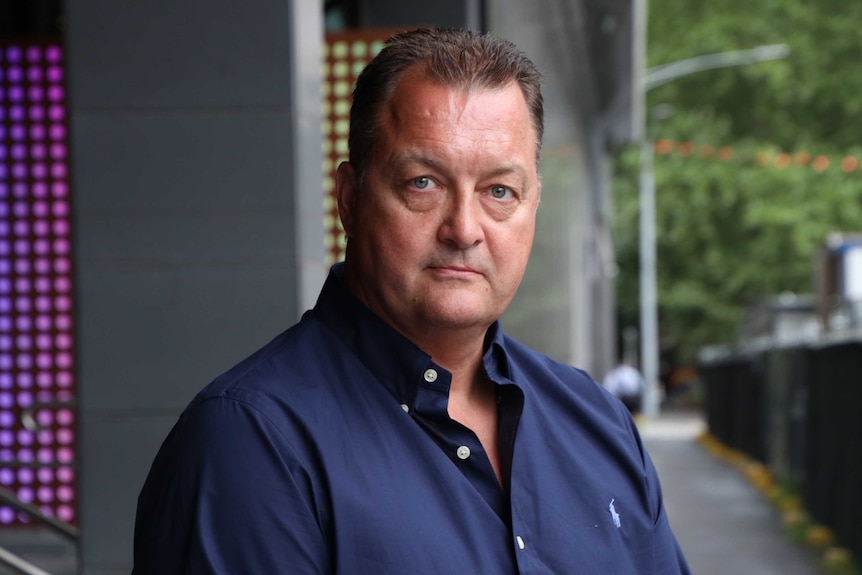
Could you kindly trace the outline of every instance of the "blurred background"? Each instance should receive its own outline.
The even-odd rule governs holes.
[[[545,72],[546,130],[542,161],[543,195],[534,250],[522,287],[502,321],[508,333],[560,360],[588,370],[599,382],[622,359],[643,373],[642,426],[663,478],[676,487],[665,495],[683,525],[686,505],[670,503],[674,494],[716,475],[715,459],[758,466],[759,501],[794,511],[783,526],[802,538],[816,527],[821,546],[846,562],[862,553],[862,448],[860,372],[862,316],[862,209],[856,121],[859,111],[862,6],[829,0],[718,1],[642,0],[445,0],[423,3],[394,0],[189,0],[130,3],[101,0],[0,0],[0,572],[111,575],[130,572],[136,498],[156,451],[185,404],[209,381],[293,323],[313,304],[329,266],[343,256],[343,240],[332,195],[334,168],[346,158],[347,116],[353,79],[392,32],[422,25],[474,28],[510,39]],[[776,514],[774,530],[782,544],[793,545]],[[685,553],[697,556],[697,540],[687,539]],[[724,532],[741,528],[735,516]]]

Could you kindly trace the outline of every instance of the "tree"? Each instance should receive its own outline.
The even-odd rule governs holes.
[[[862,51],[862,36],[851,32],[862,22],[862,6],[827,1],[814,4],[797,0],[775,0],[759,3],[719,0],[692,3],[679,0],[650,1],[649,64],[656,65],[704,54],[778,43],[791,44],[791,59],[694,74],[650,92],[647,110],[659,103],[671,103],[675,113],[656,128],[654,137],[665,141],[665,153],[655,155],[660,349],[690,362],[700,346],[733,341],[747,306],[783,291],[812,292],[813,258],[829,231],[862,229],[862,173],[857,169],[846,173],[839,165],[844,156],[860,157],[856,125],[862,76],[854,60]],[[637,324],[638,255],[637,152],[629,149],[618,156],[615,190],[615,234],[620,273],[617,284],[620,317],[623,324]],[[817,154],[825,154],[829,167],[821,159],[812,167]]]

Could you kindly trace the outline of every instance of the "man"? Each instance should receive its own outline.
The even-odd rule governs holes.
[[[604,387],[611,393],[619,398],[633,415],[641,412],[642,397],[644,384],[642,375],[636,368],[628,364],[622,360],[618,365],[608,372],[603,380]]]
[[[539,74],[529,60],[509,43],[468,32],[420,30],[394,36],[358,79],[351,114],[350,161],[339,167],[336,185],[339,209],[348,240],[345,264],[334,266],[315,307],[296,325],[205,388],[187,408],[163,445],[140,496],[136,526],[135,574],[327,574],[675,574],[688,572],[664,513],[657,476],[625,407],[582,372],[536,353],[504,335],[497,322],[520,283],[531,247],[540,192],[537,162],[543,124]]]

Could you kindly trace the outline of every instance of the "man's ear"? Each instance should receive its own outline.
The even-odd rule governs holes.
[[[345,233],[348,238],[354,234],[355,209],[358,193],[355,169],[349,162],[345,161],[338,166],[335,179],[335,191],[339,216]]]

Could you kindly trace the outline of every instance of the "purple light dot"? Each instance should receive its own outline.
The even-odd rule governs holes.
[[[50,227],[49,223],[45,220],[36,220],[33,225],[33,233],[37,236],[47,236],[50,232]]]
[[[9,430],[0,430],[0,445],[6,446],[6,447],[10,446],[14,444],[14,434]]]
[[[69,467],[59,467],[56,473],[58,481],[62,483],[73,483],[75,476],[75,474],[73,469]]]
[[[61,314],[56,317],[55,324],[57,331],[67,331],[71,330],[72,326],[72,321],[71,316],[65,314]]]
[[[15,197],[22,198],[27,196],[27,188],[26,184],[22,183],[15,183],[13,186],[13,194]]]
[[[45,111],[44,107],[36,105],[32,105],[29,109],[29,116],[32,122],[40,122],[44,120],[45,116]]]
[[[40,482],[44,484],[52,483],[54,480],[54,473],[52,468],[46,467],[42,467],[37,469],[37,477]]]
[[[2,507],[0,510],[0,523],[8,524],[12,523],[15,519],[15,513],[11,508],[7,507]]]
[[[0,369],[7,370],[11,369],[13,365],[12,357],[8,354],[0,354]],[[0,402],[0,408],[4,405]]]
[[[37,293],[48,293],[50,290],[50,279],[46,277],[38,277],[35,282],[36,288]]]
[[[53,433],[49,430],[42,430],[38,432],[37,437],[38,443],[42,445],[50,445],[54,442],[54,437]]]
[[[25,236],[29,235],[29,223],[25,220],[17,220],[13,225],[13,230],[16,235],[21,236]]]
[[[0,482],[4,485],[11,485],[15,480],[15,475],[13,470],[8,468],[2,468],[0,471]]]
[[[73,384],[73,378],[71,373],[67,371],[62,371],[57,374],[57,383],[58,387],[65,388],[71,387]]]
[[[28,217],[29,213],[29,208],[27,202],[14,202],[13,208],[13,212],[15,216],[20,218],[24,218]]]
[[[16,379],[17,383],[20,388],[28,388],[32,387],[33,379],[32,374],[24,372],[23,373],[19,373]]]
[[[11,290],[12,281],[7,278],[0,278],[0,293],[4,294],[8,294]]]
[[[49,117],[52,121],[57,122],[63,121],[65,118],[65,110],[63,106],[59,105],[51,105],[49,108]],[[14,111],[14,107],[12,110]]]
[[[33,185],[32,189],[34,197],[39,198],[43,198],[47,196],[47,185],[43,182],[37,182]]]
[[[0,241],[0,256],[5,256],[9,254],[10,250],[9,242],[7,241]]]
[[[65,204],[65,201],[61,199],[64,198],[68,195],[68,185],[64,182],[54,182],[51,187],[51,192],[54,197],[59,199],[55,204]],[[64,215],[66,213],[60,214],[55,211],[55,215]],[[63,208],[56,208],[55,206],[55,210]]]
[[[15,160],[22,160],[26,159],[26,146],[22,144],[14,144],[11,148],[11,157]],[[22,164],[13,165],[13,177],[20,178],[26,177],[26,167]]]
[[[45,239],[37,239],[33,244],[33,248],[35,253],[41,256],[48,255],[50,248],[50,242]]]
[[[31,369],[33,365],[33,359],[31,355],[22,353],[16,356],[17,361],[16,361],[18,368],[24,370]]]
[[[58,366],[62,369],[70,369],[72,366],[72,354],[65,352],[61,352],[56,355],[56,362]]]
[[[47,427],[53,424],[53,420],[54,420],[52,411],[48,409],[40,409],[37,413],[35,418],[38,424],[43,427]]]
[[[23,334],[19,334],[16,340],[17,348],[24,351],[32,349],[32,339],[29,335]],[[25,375],[24,373],[19,375]]]
[[[13,385],[13,379],[10,373],[4,373],[0,375],[0,389],[10,389]]]
[[[22,462],[33,462],[33,451],[29,448],[25,447],[18,450],[17,454],[17,458]]]
[[[45,137],[45,128],[42,124],[38,124],[30,126],[30,136],[32,140],[39,141],[43,140]]]
[[[63,69],[57,66],[52,66],[48,68],[47,75],[49,82],[56,83],[62,81],[63,77]]]
[[[11,270],[10,264],[10,260],[6,259],[0,259],[0,274],[5,275],[9,274]],[[8,235],[8,223],[6,226],[2,226],[3,230],[3,235]],[[4,321],[2,317],[0,317],[0,322]],[[25,260],[18,260],[21,261],[27,261]]]
[[[71,298],[64,295],[60,295],[55,298],[55,307],[58,311],[65,312],[70,311],[71,307]]]
[[[52,502],[54,498],[54,494],[53,490],[49,487],[45,486],[40,486],[37,491],[37,497],[40,501],[44,503],[48,503]]]
[[[13,45],[8,47],[6,53],[6,58],[8,62],[17,62],[21,60],[22,54],[21,48],[17,46]]]
[[[67,277],[59,277],[55,279],[54,285],[55,289],[58,293],[68,293],[71,289],[71,280]]]
[[[70,227],[68,221],[64,220],[55,220],[52,226],[54,235],[62,237],[69,235]]]
[[[50,259],[45,258],[40,258],[35,260],[34,267],[37,274],[44,275],[50,273],[51,269]]]
[[[18,297],[15,301],[15,306],[16,310],[20,312],[25,313],[30,311],[32,306],[30,298],[22,297]]]
[[[28,484],[33,482],[35,474],[31,468],[20,468],[17,473],[19,482],[24,484]]]
[[[46,315],[39,315],[36,319],[36,326],[39,331],[46,331],[51,329],[52,322],[50,316]]]
[[[17,399],[18,405],[25,407],[29,407],[33,402],[33,394],[28,391],[23,391],[18,394]],[[29,434],[32,440],[32,433],[25,430],[21,430]],[[19,441],[21,441],[21,437],[19,433]]]
[[[36,46],[30,46],[27,50],[27,60],[32,63],[36,63],[40,61],[42,57],[42,51],[40,47]]]
[[[42,69],[38,66],[30,66],[27,71],[28,80],[32,83],[40,83],[43,79],[43,74]]]
[[[61,463],[67,464],[74,462],[74,451],[67,447],[62,447],[57,450],[56,454],[57,456],[57,460]]]
[[[33,203],[33,211],[34,215],[38,218],[42,218],[47,217],[49,213],[48,202],[44,201],[37,201]]]
[[[69,253],[70,247],[68,240],[62,239],[58,239],[54,241],[54,253],[61,254],[65,255]]]
[[[53,159],[64,159],[66,156],[66,146],[61,143],[55,143],[50,146],[50,154]]]
[[[53,102],[61,102],[64,98],[64,91],[62,87],[58,85],[52,85],[49,89],[48,94],[48,98]]]
[[[60,47],[52,45],[47,48],[45,56],[48,62],[53,63],[57,63],[61,61],[62,57],[62,51]]]
[[[17,142],[26,139],[26,129],[21,124],[16,124],[11,127],[9,131],[10,136],[12,140]]]
[[[32,503],[34,495],[33,489],[29,487],[20,487],[17,491],[18,496],[23,502],[28,503]]]
[[[25,112],[23,106],[17,105],[19,106],[12,106],[9,110],[9,118],[14,122],[20,122],[24,120],[25,116]]]
[[[69,259],[61,257],[54,260],[54,269],[55,273],[60,274],[69,274],[71,266]]]
[[[56,420],[59,426],[71,426],[74,421],[74,414],[71,409],[65,408],[60,408],[57,412],[56,416]]]
[[[51,305],[50,298],[43,296],[36,297],[35,306],[38,312],[42,313],[46,313],[51,311]]]
[[[15,419],[14,414],[10,411],[0,411],[0,426],[7,427],[11,427],[15,423]]]
[[[52,176],[56,179],[65,179],[67,176],[67,168],[65,164],[61,163],[52,164],[51,170]]]
[[[29,87],[28,93],[28,97],[31,102],[41,102],[44,98],[44,91],[41,86],[35,85]]]
[[[44,333],[40,333],[36,339],[37,343],[37,347],[41,350],[51,350],[51,335]]]
[[[72,345],[72,337],[68,334],[58,334],[56,338],[56,345],[58,349],[63,350],[67,350],[71,349]]]
[[[31,167],[31,177],[36,180],[44,180],[47,176],[48,172],[47,167],[44,163],[34,163]]]
[[[68,505],[59,505],[57,508],[57,517],[61,520],[65,522],[69,523],[73,521],[75,517],[75,513],[72,507]]]
[[[45,158],[46,153],[46,149],[45,145],[37,143],[31,146],[31,150],[30,151],[32,159],[41,160]],[[45,168],[43,165],[43,171]]]
[[[12,347],[12,337],[8,334],[2,334],[0,337],[0,350],[7,351],[11,351]]]
[[[15,282],[15,288],[18,293],[25,294],[29,292],[31,287],[30,282],[27,278],[18,278]]]
[[[51,374],[46,371],[40,371],[37,375],[37,385],[41,388],[47,388],[52,386],[52,381]],[[41,360],[44,356],[49,354],[37,354],[37,363],[41,369],[46,369],[42,364]],[[50,365],[50,358],[49,363]]]
[[[4,183],[0,181],[0,198],[4,198],[8,197],[8,186]],[[7,166],[4,164],[0,164],[0,177],[5,178],[7,175]],[[3,210],[3,218],[8,214],[8,207],[4,204],[0,204],[3,205],[2,212]]]
[[[8,99],[12,102],[18,103],[24,100],[24,91],[22,87],[17,85],[9,88],[8,93]]]
[[[23,73],[22,69],[18,66],[13,66],[8,68],[7,75],[7,79],[10,83],[15,84],[20,83],[23,79]]]
[[[37,356],[37,366],[41,369],[51,369],[53,366],[53,358],[51,354],[45,353],[38,353]],[[51,385],[50,379],[45,380],[40,380],[40,386],[47,387]]]
[[[65,428],[57,431],[57,439],[58,443],[65,445],[69,445],[73,443],[74,439],[74,433],[71,429]]]
[[[54,140],[63,140],[66,136],[66,130],[64,126],[60,124],[52,124],[49,131],[50,138]]]
[[[16,240],[14,244],[14,249],[15,253],[19,255],[24,256],[30,253],[30,242],[23,240]]]
[[[30,331],[32,328],[32,322],[29,316],[17,316],[15,323],[16,327],[19,331],[26,332]]]
[[[0,160],[5,160],[7,157],[7,147],[3,145],[0,145]]]

